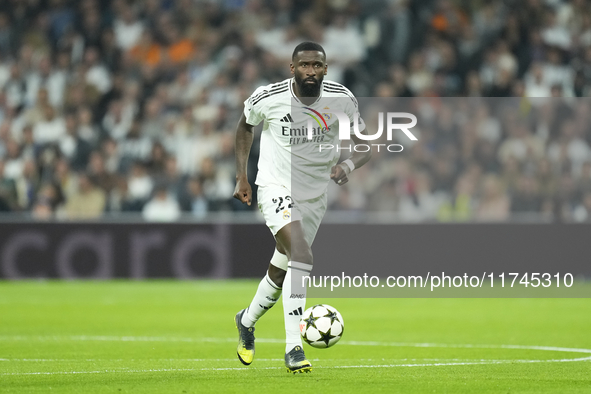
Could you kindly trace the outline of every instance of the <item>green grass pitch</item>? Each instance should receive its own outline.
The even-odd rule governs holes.
[[[338,308],[345,320],[344,338],[332,349],[305,348],[314,366],[313,373],[293,375],[286,373],[283,363],[283,317],[280,303],[257,324],[257,357],[250,367],[243,366],[236,358],[236,332],[233,321],[235,313],[249,303],[258,282],[247,281],[50,282],[0,282],[0,392],[13,393],[232,393],[394,393],[591,393],[591,299],[309,299],[307,305],[324,302]]]

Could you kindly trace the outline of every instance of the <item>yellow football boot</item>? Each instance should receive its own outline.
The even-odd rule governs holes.
[[[255,327],[246,327],[241,323],[241,319],[246,310],[244,309],[237,313],[235,317],[235,323],[238,330],[238,339],[237,354],[240,361],[245,365],[250,365],[254,359],[255,351],[255,339],[254,335]]]

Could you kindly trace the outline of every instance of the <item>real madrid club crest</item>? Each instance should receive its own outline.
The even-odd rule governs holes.
[[[289,210],[287,210],[287,209],[283,211],[283,219],[286,220],[290,219],[290,215],[291,217]]]
[[[331,113],[322,113],[323,118],[328,121],[331,119],[332,115]],[[324,109],[330,109],[329,107],[325,107]]]

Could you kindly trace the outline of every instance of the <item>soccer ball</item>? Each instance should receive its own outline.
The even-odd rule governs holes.
[[[327,348],[332,346],[338,342],[342,336],[344,329],[344,322],[342,316],[334,307],[324,304],[319,304],[307,309],[303,314],[300,321],[300,332],[303,340],[311,346],[317,348]]]

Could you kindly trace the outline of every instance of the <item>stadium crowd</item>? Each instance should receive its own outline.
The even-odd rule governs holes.
[[[591,92],[591,7],[586,0],[422,0],[316,0],[175,0],[5,0],[0,3],[0,211],[24,213],[38,219],[73,219],[96,218],[107,213],[141,212],[147,220],[176,220],[184,211],[202,219],[212,212],[257,209],[242,205],[231,197],[234,187],[234,130],[245,100],[258,86],[288,78],[291,50],[304,39],[320,42],[328,52],[329,78],[347,85],[358,97],[402,97],[428,120],[420,129],[420,140],[398,155],[377,154],[367,166],[355,172],[355,180],[341,189],[331,186],[331,210],[398,212],[403,219],[453,221],[478,220],[499,221],[525,214],[569,221],[591,220],[591,141],[589,96]],[[250,157],[249,176],[254,180],[258,156],[255,145]]]

